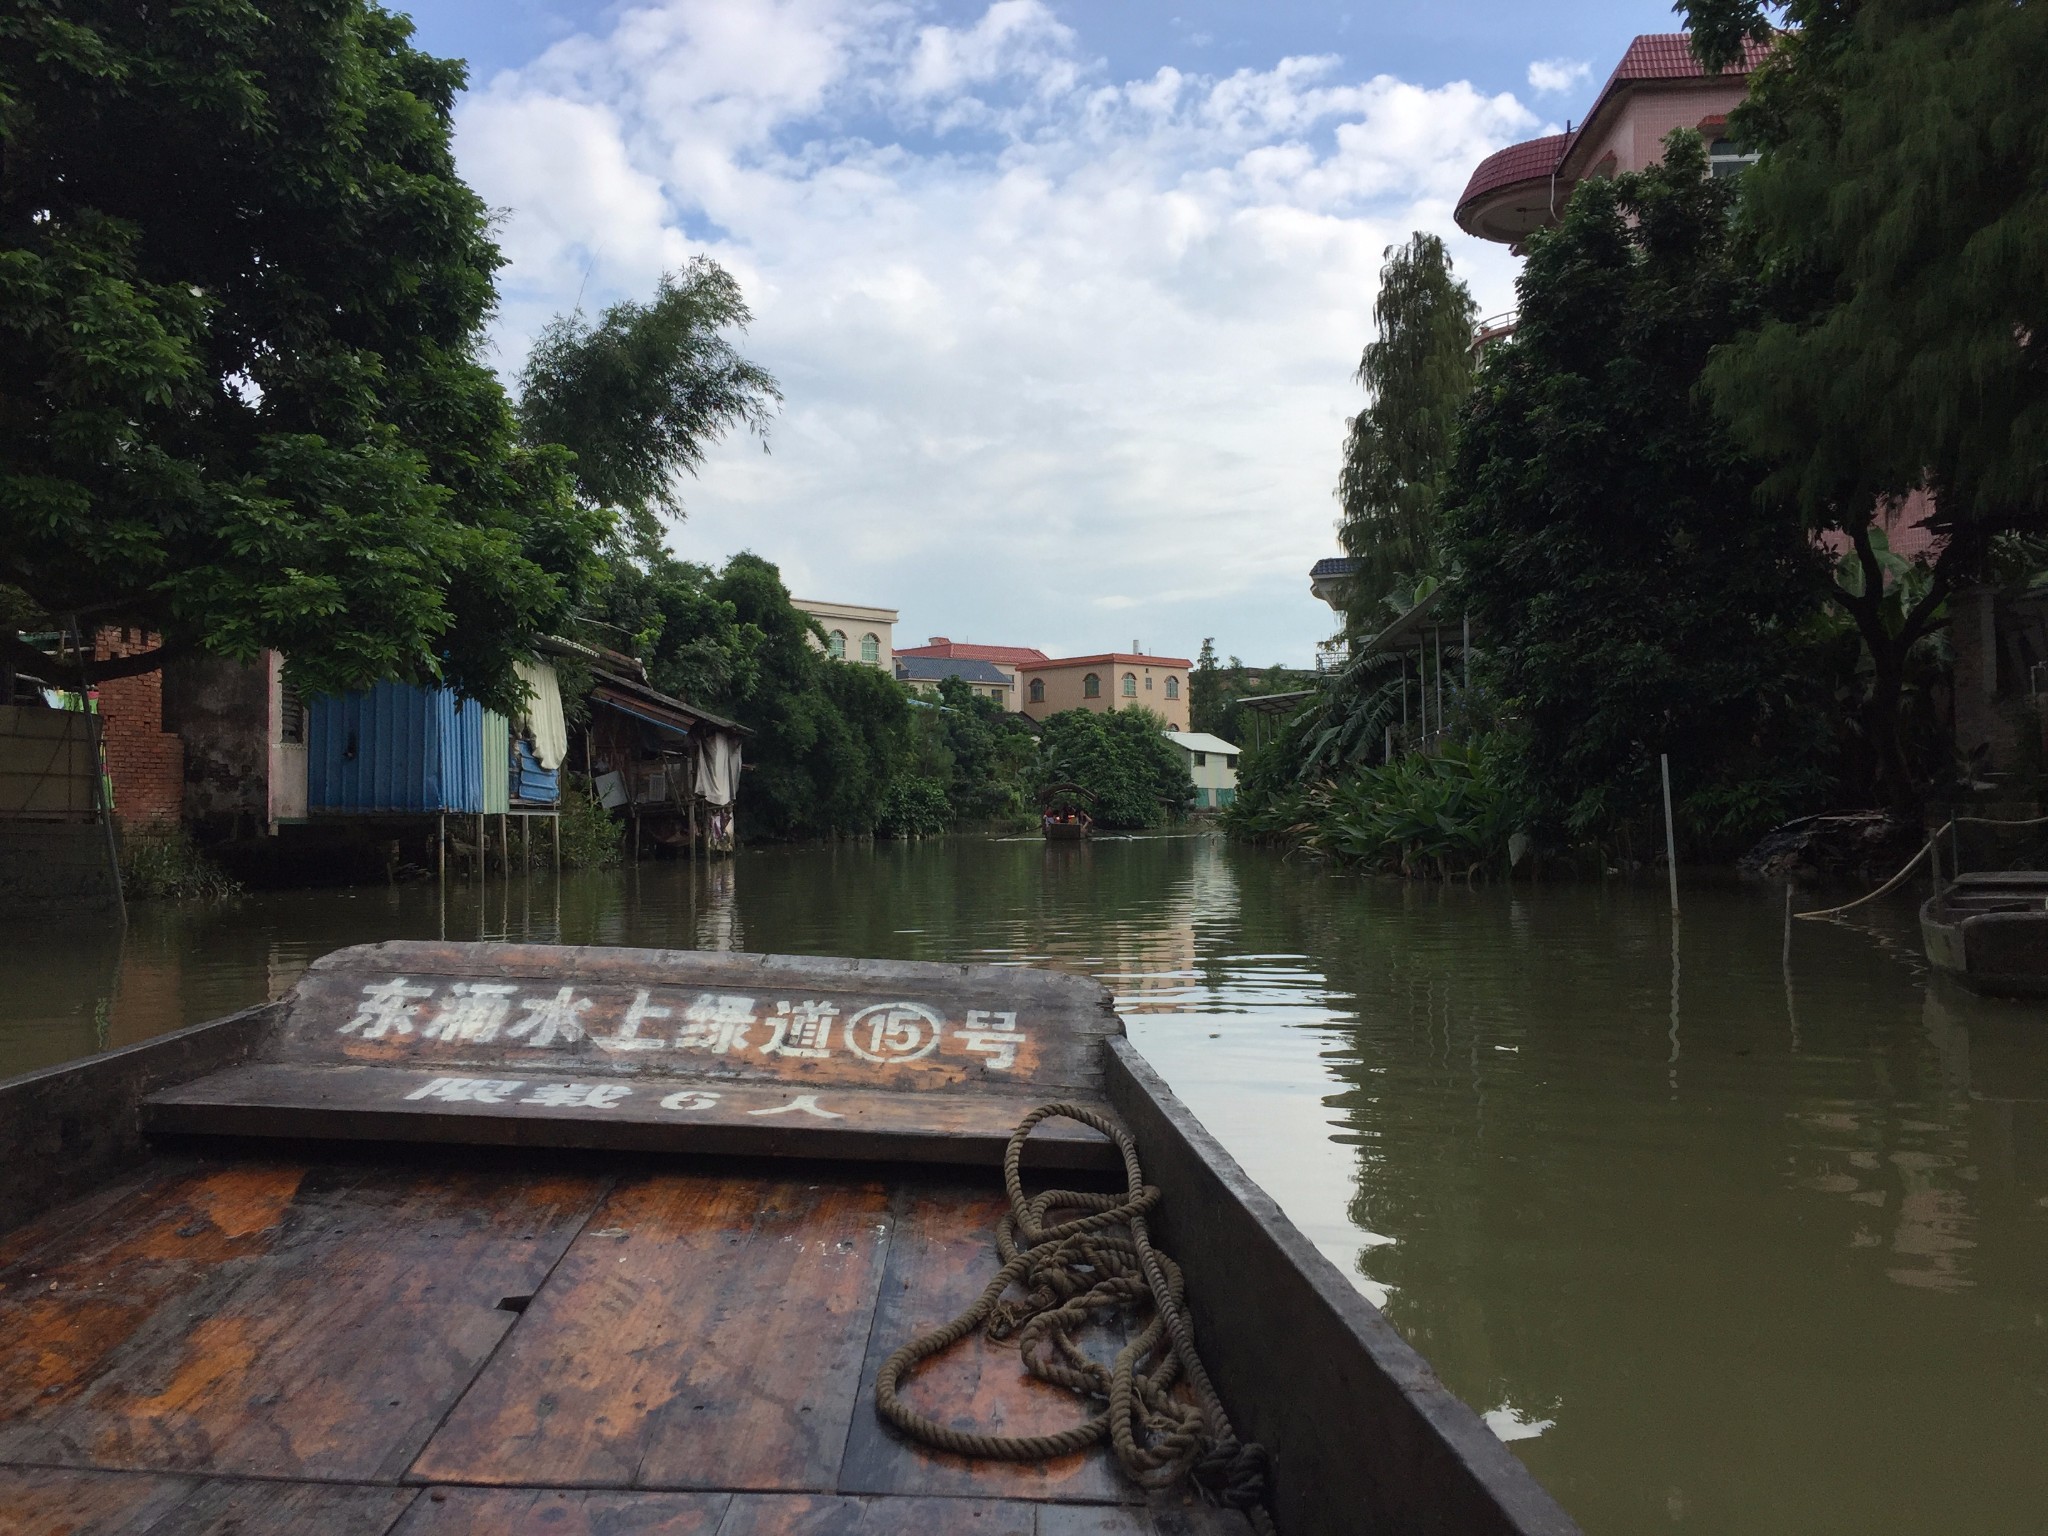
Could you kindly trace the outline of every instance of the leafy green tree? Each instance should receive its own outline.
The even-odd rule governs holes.
[[[1027,815],[1028,778],[1036,755],[1036,743],[1024,723],[992,699],[975,695],[971,687],[958,677],[949,677],[939,683],[939,709],[920,712],[944,755],[946,770],[943,780],[950,820],[957,823],[1016,823]]]
[[[818,631],[814,621],[793,606],[776,567],[756,555],[734,556],[707,588],[711,601],[726,606],[748,660],[732,690],[710,701],[755,730],[741,784],[742,811],[749,829],[770,838],[873,831],[893,778],[908,771],[912,754],[908,702],[902,686],[873,667],[833,661],[809,642]]]
[[[1740,215],[1744,251],[1765,282],[1764,311],[1717,356],[1706,377],[1740,442],[1772,466],[1771,489],[1796,501],[1810,527],[1839,531],[1852,550],[1832,598],[1855,623],[1872,660],[1864,716],[1893,802],[1912,805],[1916,789],[1898,727],[1910,653],[1942,617],[1942,603],[1957,586],[1994,575],[2011,539],[2048,532],[2048,286],[2041,277],[2048,244],[2048,133],[2041,108],[2041,81],[2048,72],[2048,10],[2007,0],[1797,0],[1781,8],[1747,0],[1682,0],[1701,59],[1716,67],[1733,60],[1744,39],[1769,40],[1774,17],[1792,25],[1752,77],[1751,98],[1731,117],[1731,131],[1761,154],[1742,180]],[[1935,496],[1931,527],[1945,536],[1925,585],[1904,613],[1893,612],[1877,509],[1923,487]]]
[[[1487,354],[1445,498],[1461,596],[1486,644],[1480,664],[1523,732],[1524,765],[1539,824],[1574,839],[1622,836],[1656,815],[1659,752],[1670,752],[1676,786],[1697,832],[1737,838],[1817,792],[1829,719],[1801,633],[1818,609],[1819,559],[1791,508],[1755,495],[1762,468],[1736,447],[1697,387],[1709,353],[1755,320],[1754,285],[1730,253],[1728,182],[1709,179],[1698,135],[1674,133],[1661,167],[1580,185],[1560,227],[1535,238],[1518,284],[1521,325],[1512,343]]]
[[[1163,720],[1148,710],[1134,709],[1102,713],[1076,708],[1047,718],[1039,750],[1039,784],[1076,783],[1096,799],[1091,812],[1097,823],[1110,829],[1142,829],[1184,814],[1194,803],[1194,785],[1185,756],[1163,733]]]
[[[1221,672],[1213,637],[1204,637],[1188,682],[1189,729],[1197,733],[1220,734],[1225,712],[1221,681]]]
[[[615,551],[599,609],[603,619],[586,625],[592,642],[629,652],[642,661],[654,686],[682,698],[707,703],[744,697],[754,684],[760,632],[742,625],[733,604],[714,595],[715,573],[707,566],[681,560],[659,547],[634,556]]]
[[[741,424],[762,435],[782,395],[769,372],[739,355],[725,332],[744,328],[752,317],[737,282],[709,258],[697,257],[679,274],[663,274],[652,303],[623,301],[607,307],[594,325],[574,314],[556,317],[537,338],[520,377],[519,418],[528,442],[566,445],[575,455],[572,473],[584,504],[616,511],[641,558],[658,558],[662,548],[661,514],[681,517],[680,478],[697,471],[709,444]]]
[[[513,661],[582,596],[608,522],[572,496],[563,454],[519,445],[507,400],[478,352],[499,261],[484,205],[454,172],[449,117],[464,71],[412,47],[410,23],[365,0],[260,7],[242,0],[143,6],[105,0],[13,0],[0,14],[0,456],[0,580],[49,620],[133,624],[163,635],[163,649],[91,669],[98,679],[152,669],[168,654],[198,649],[245,658],[277,646],[306,692],[435,675],[500,708],[516,701]],[[0,647],[31,668],[41,660],[9,632]]]
[[[1189,679],[1190,731],[1205,732],[1236,742],[1246,727],[1239,707],[1243,700],[1264,695],[1306,691],[1319,687],[1323,678],[1318,673],[1276,664],[1263,668],[1250,667],[1234,654],[1224,664],[1218,661],[1212,639],[1205,639]]]
[[[1361,563],[1347,605],[1355,628],[1389,586],[1405,574],[1437,570],[1441,561],[1439,506],[1459,416],[1473,383],[1472,326],[1477,309],[1466,285],[1453,275],[1447,251],[1439,237],[1417,231],[1404,246],[1388,248],[1374,308],[1376,337],[1365,346],[1356,376],[1370,395],[1368,406],[1350,421],[1337,492],[1341,507],[1340,536],[1346,552]]]

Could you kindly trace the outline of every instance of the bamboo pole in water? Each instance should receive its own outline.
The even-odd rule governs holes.
[[[1660,768],[1662,783],[1671,907],[1674,918],[1680,913],[1675,851],[1675,832],[1673,818],[1668,754],[1660,754]]]

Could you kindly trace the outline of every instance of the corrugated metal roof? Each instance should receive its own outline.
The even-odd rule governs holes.
[[[1210,733],[1182,732],[1165,732],[1168,738],[1189,751],[1227,755],[1236,755],[1242,751],[1240,747]]]
[[[957,677],[969,684],[1007,686],[1012,678],[990,661],[980,659],[910,656],[898,651],[896,658],[896,674],[901,681],[938,682],[950,677]]]
[[[964,643],[956,643],[945,639],[935,638],[925,645],[896,649],[895,656],[903,657],[969,659],[1023,666],[1042,664],[1051,658],[1045,653],[1035,648]]]

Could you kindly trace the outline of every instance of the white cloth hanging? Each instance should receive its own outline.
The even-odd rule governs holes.
[[[712,806],[723,807],[733,803],[741,767],[741,745],[736,737],[720,733],[709,737],[699,748],[695,786],[697,795]]]
[[[568,736],[555,668],[544,662],[518,661],[514,667],[531,691],[523,722],[532,735],[536,760],[542,771],[553,772],[559,768],[567,754]]]

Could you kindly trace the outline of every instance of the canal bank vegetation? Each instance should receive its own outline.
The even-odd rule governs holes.
[[[2048,166],[2041,136],[1999,126],[2031,121],[2027,82],[2048,64],[2048,30],[2027,8],[1975,3],[1935,10],[1874,0],[1852,9],[1800,5],[1728,131],[1760,157],[1739,178],[1710,178],[1697,135],[1673,134],[1661,167],[1579,184],[1559,226],[1530,239],[1515,331],[1469,367],[1470,302],[1428,236],[1390,254],[1376,337],[1359,370],[1371,400],[1351,429],[1339,492],[1355,575],[1346,602],[1351,658],[1277,735],[1247,753],[1231,824],[1238,832],[1406,873],[1515,866],[1527,854],[1603,870],[1661,854],[1661,757],[1670,760],[1682,858],[1725,858],[1789,817],[1873,805],[1915,825],[1926,802],[1971,794],[1987,767],[1956,734],[1956,594],[2038,588],[2048,565],[2048,325],[2040,319],[2038,185]],[[1389,657],[1374,644],[1422,584],[1438,582],[1457,658]],[[1768,33],[1766,9],[1746,0],[1691,0],[1697,44],[1711,62]],[[2028,699],[2015,760],[1996,764],[2000,793],[2039,798],[2038,706]],[[1408,725],[1418,663],[1434,685],[1426,733]],[[1894,552],[1892,535],[1924,520],[1933,535]]]
[[[242,886],[208,857],[183,827],[175,823],[158,821],[124,829],[119,842],[119,863],[123,894],[131,900],[222,901],[242,893]]]
[[[1077,785],[1093,799],[1088,809],[1096,825],[1105,829],[1142,830],[1178,820],[1192,808],[1196,794],[1186,758],[1164,734],[1164,720],[1146,709],[1130,709],[1101,713],[1077,708],[1051,716],[1045,721],[1036,776],[1040,786]]]

